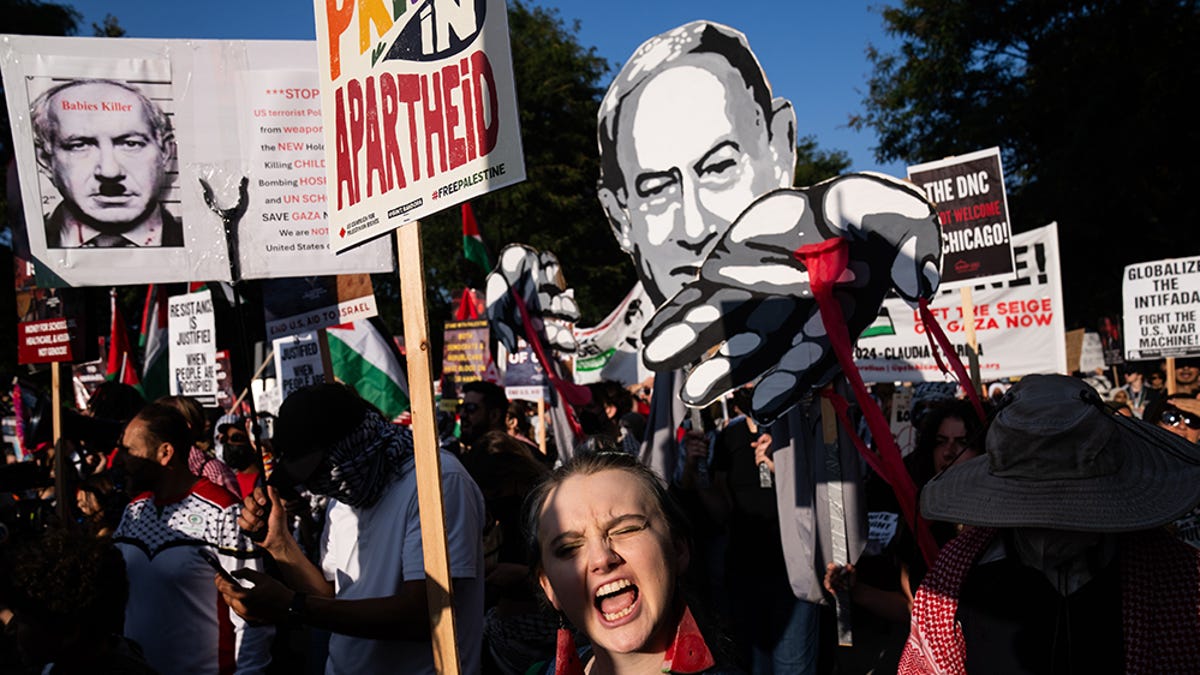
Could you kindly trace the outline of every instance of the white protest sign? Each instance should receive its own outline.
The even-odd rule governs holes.
[[[293,392],[301,388],[326,381],[325,364],[318,332],[311,331],[288,336],[273,341],[276,380],[280,389],[280,395],[284,400]]]
[[[1034,373],[1066,373],[1067,361],[1057,226],[1052,224],[1012,237],[1016,274],[1008,280],[974,287],[975,327],[979,350],[980,373],[985,381],[1023,376]],[[889,298],[883,302],[895,333],[860,337],[855,346],[855,359],[865,382],[937,382],[946,379],[933,358],[928,337],[916,311],[899,298]],[[960,358],[966,361],[966,333],[958,291],[941,290],[930,304],[930,308],[949,338]]]
[[[1080,371],[1084,373],[1090,373],[1107,368],[1105,364],[1101,339],[1099,333],[1089,331],[1084,334],[1080,357]]]
[[[315,99],[317,58],[315,42],[121,39],[3,36],[0,65],[12,128],[23,213],[39,286],[87,286],[233,279],[326,274],[387,272],[393,268],[390,248],[385,242],[338,256],[328,247],[320,108]],[[65,134],[80,125],[93,125],[115,139],[131,136],[141,139],[136,152],[127,149],[101,169],[95,153],[65,153],[50,136]],[[299,145],[295,161],[288,156]]]
[[[248,173],[256,177],[251,185],[249,206],[240,229],[241,277],[246,278],[271,278],[346,274],[352,272],[385,272],[393,270],[390,242],[380,239],[337,256],[331,248],[326,200],[326,164],[314,44],[310,69],[241,72],[240,82],[244,104],[240,108],[241,129]]]
[[[339,3],[315,0],[322,112],[324,121],[331,245],[338,252],[396,229],[401,225],[494,190],[525,180],[525,174],[510,53],[506,6],[503,0],[429,0],[415,9],[408,2],[384,3],[377,0]]]
[[[1129,265],[1124,269],[1123,284],[1123,330],[1126,360],[1131,361],[1200,355],[1200,255]]]
[[[214,405],[218,388],[216,357],[215,314],[210,290],[204,290],[183,295],[170,297],[168,301],[168,315],[169,385],[171,395],[183,395],[193,397],[208,405]]]

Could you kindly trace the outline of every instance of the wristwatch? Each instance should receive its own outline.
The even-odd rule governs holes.
[[[294,593],[287,611],[287,617],[292,624],[303,624],[307,617],[307,608],[306,603],[308,594],[298,591]]]

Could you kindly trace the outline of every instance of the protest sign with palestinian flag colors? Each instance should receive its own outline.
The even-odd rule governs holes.
[[[503,0],[429,0],[414,8],[411,3],[374,0],[340,3],[315,0],[322,116],[325,123],[325,163],[328,168],[327,193],[331,248],[340,252],[466,200],[524,180],[525,174],[510,53],[506,6]]]
[[[335,378],[355,388],[359,395],[377,407],[390,419],[409,409],[408,387],[405,364],[394,345],[376,320],[364,320],[327,328],[327,334],[330,357]]]

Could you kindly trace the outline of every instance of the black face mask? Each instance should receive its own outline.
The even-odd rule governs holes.
[[[227,443],[223,447],[223,461],[230,467],[236,471],[244,471],[253,465],[257,459],[257,452],[249,443]]]
[[[152,491],[158,483],[164,470],[160,464],[151,460],[125,453],[123,463],[125,470],[125,475],[124,479],[126,492],[131,497],[147,491]]]

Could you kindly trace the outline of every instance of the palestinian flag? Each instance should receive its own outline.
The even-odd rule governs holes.
[[[129,338],[124,320],[116,301],[116,293],[114,289],[110,292],[111,310],[111,318],[106,375],[106,380],[113,380],[141,388],[137,367],[132,352]]]
[[[896,331],[888,310],[885,306],[881,306],[877,317],[874,322],[867,327],[859,337],[864,338],[883,335],[895,335]]]
[[[327,328],[327,337],[334,378],[355,388],[359,395],[377,407],[391,420],[409,409],[408,387],[405,362],[377,318]]]
[[[138,345],[142,354],[143,369],[142,374],[143,390],[148,400],[155,400],[169,393],[169,369],[167,343],[168,342],[166,289],[159,285],[150,285],[147,290]]]
[[[487,274],[493,269],[483,241],[472,209],[469,203],[463,203],[461,207],[462,216],[464,257],[477,265]]]

